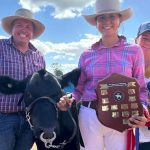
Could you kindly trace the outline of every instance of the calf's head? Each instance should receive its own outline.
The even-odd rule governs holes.
[[[64,94],[63,88],[68,85],[69,82],[71,82],[76,86],[78,79],[80,75],[80,69],[75,69],[72,71],[60,77],[57,77],[46,71],[46,70],[43,69],[36,72],[32,75],[21,81],[18,81],[8,77],[4,76],[0,76],[0,92],[2,92],[8,94],[18,93],[22,92],[24,93],[19,103],[24,102],[26,107],[26,115],[31,128],[32,128],[35,133],[35,135],[41,139],[45,144],[46,147],[52,147],[52,144],[58,135],[62,134],[63,130],[66,129],[68,133],[68,137],[73,138],[74,135],[76,131],[76,125],[74,120],[70,112],[63,112],[59,111],[56,104],[59,100]],[[61,127],[64,127],[62,130]]]

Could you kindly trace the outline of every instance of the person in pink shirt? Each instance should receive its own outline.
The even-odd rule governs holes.
[[[101,35],[100,40],[92,45],[89,49],[85,50],[81,55],[79,61],[79,66],[81,69],[81,74],[79,79],[78,84],[75,88],[75,90],[72,94],[74,99],[79,102],[82,102],[79,113],[79,124],[83,140],[85,147],[81,147],[81,150],[105,150],[124,150],[133,150],[134,146],[129,143],[130,141],[127,142],[127,134],[128,130],[123,132],[119,132],[113,129],[107,127],[100,123],[96,114],[96,110],[92,108],[95,104],[97,97],[95,91],[96,86],[98,81],[113,73],[117,73],[136,78],[140,85],[140,97],[139,101],[146,106],[147,104],[147,95],[146,86],[144,78],[144,59],[142,50],[139,46],[135,44],[131,44],[127,42],[126,37],[118,34],[118,30],[122,22],[130,18],[132,14],[131,8],[121,10],[119,0],[96,0],[95,6],[96,10],[95,14],[89,15],[85,15],[83,16],[87,22],[97,28]],[[144,116],[134,116],[129,119],[129,127],[134,128],[144,126],[148,119]],[[66,95],[60,99],[58,105],[61,110],[65,110],[66,104],[67,102],[70,106],[73,99],[69,100]]]

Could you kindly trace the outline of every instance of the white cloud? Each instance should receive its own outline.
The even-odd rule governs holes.
[[[66,69],[63,69],[63,73],[64,73],[68,72],[77,67],[77,64],[64,64],[63,63],[62,68],[64,68]]]
[[[0,34],[0,39],[3,39],[10,38],[2,35],[1,35]]]
[[[68,72],[77,67],[77,64],[73,64],[67,63],[69,64],[61,64],[61,68],[60,68],[64,74]],[[53,70],[50,63],[49,66],[48,64],[46,69],[52,73],[53,73]]]
[[[19,2],[21,6],[25,8],[30,9],[34,12],[36,12],[40,11],[49,6],[53,7],[54,8],[54,12],[50,13],[55,18],[61,19],[62,18],[70,18],[80,15],[82,10],[87,7],[90,6],[92,6],[95,0],[20,0],[20,2]]]
[[[61,65],[64,70],[62,70],[64,73],[69,71],[76,67],[77,67],[79,57],[83,51],[84,50],[90,47],[92,43],[96,42],[101,37],[94,35],[90,34],[86,34],[85,37],[80,40],[76,42],[64,43],[58,43],[46,42],[38,40],[35,40],[31,42],[35,45],[36,45],[36,48],[43,52],[45,56],[48,56],[48,59],[52,61],[50,62],[58,62],[60,61],[65,63]],[[46,64],[47,68],[50,72],[53,72],[51,68],[51,64]],[[77,63],[74,63],[75,62]]]
[[[37,39],[31,41],[36,47],[39,50],[46,56],[49,54],[54,54],[50,56],[52,60],[65,60],[66,63],[67,61],[69,66],[70,65],[72,67],[76,66],[76,64],[72,64],[68,62],[74,62],[72,61],[78,60],[79,57],[82,52],[86,49],[90,47],[92,43],[96,42],[100,37],[96,35],[88,34],[86,34],[85,37],[80,40],[76,42],[64,43],[54,43],[45,41],[41,41]],[[8,37],[1,35],[0,34],[0,39],[6,38],[10,38]]]
[[[52,57],[49,59],[53,60],[57,61],[56,62],[60,60],[66,62],[65,64],[61,64],[64,66],[61,68],[65,68],[66,69],[62,71],[64,72],[68,72],[68,71],[73,69],[73,68],[77,67],[77,63],[75,64],[71,62],[76,61],[78,61],[78,59],[80,55],[83,51],[84,50],[90,47],[92,43],[96,42],[99,38],[99,36],[90,34],[86,34],[85,37],[80,40],[76,42],[64,43],[55,43],[44,41],[36,40],[31,41],[36,47],[39,50],[46,56],[49,54],[54,54],[49,56]],[[51,66],[49,65],[51,64],[47,64],[47,69],[50,71]],[[0,35],[0,39],[7,38],[9,38],[8,37]]]
[[[66,57],[62,55],[57,55],[53,57],[54,60],[58,60],[63,59]]]
[[[73,17],[81,15],[82,10],[90,6],[94,6],[95,0],[20,0],[19,3],[22,7],[32,10],[33,12],[37,12],[41,11],[50,6],[54,8],[54,12],[50,12],[50,16],[51,15],[55,18],[59,19],[66,18],[73,18]],[[125,0],[119,0],[121,3]]]
[[[52,59],[62,60],[64,59],[69,61],[74,60],[78,58],[82,51],[90,47],[91,44],[95,42],[99,39],[99,36],[94,35],[90,34],[86,34],[85,36],[86,37],[80,40],[81,41],[66,43],[57,43],[47,42],[43,42],[39,40],[33,40],[32,42],[40,51],[41,49],[41,52],[45,55],[50,54],[48,53],[53,53],[55,55]]]

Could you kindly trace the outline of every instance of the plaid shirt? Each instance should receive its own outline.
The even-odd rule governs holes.
[[[146,85],[144,79],[144,59],[143,55],[142,50],[138,45],[134,44],[130,44],[126,42],[126,38],[122,36],[121,35],[119,42],[114,45],[113,47],[109,48],[104,47],[101,42],[98,42],[94,44],[91,48],[91,49],[84,51],[81,56],[79,62],[79,67],[81,67],[82,71],[78,82],[78,86],[75,88],[75,92],[73,94],[74,98],[77,100],[89,101],[95,99],[96,99],[96,95],[95,90],[98,80],[100,80],[113,73],[118,73],[126,75],[130,77],[135,77],[139,83],[140,85],[140,98],[143,103],[147,103],[147,98]]]
[[[29,50],[24,54],[16,48],[12,39],[12,38],[8,39],[1,39],[0,42],[0,75],[7,75],[14,79],[19,80],[21,80],[25,78],[29,75],[30,75],[34,72],[39,70],[43,68],[45,68],[45,62],[42,54],[30,43],[29,44]],[[5,95],[0,93],[0,112],[10,113],[13,112],[24,111],[24,104],[22,101],[21,106],[19,106],[17,105],[20,98],[22,94],[21,93],[19,94]]]

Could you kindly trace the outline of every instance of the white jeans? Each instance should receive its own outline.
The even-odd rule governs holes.
[[[100,123],[96,115],[96,111],[93,109],[82,106],[81,106],[79,114],[79,124],[81,132],[82,137],[84,142],[85,148],[82,148],[81,146],[81,150],[104,150],[104,146],[105,148],[105,150],[126,150],[126,143],[127,133],[125,132],[122,133],[107,127],[106,127]]]

